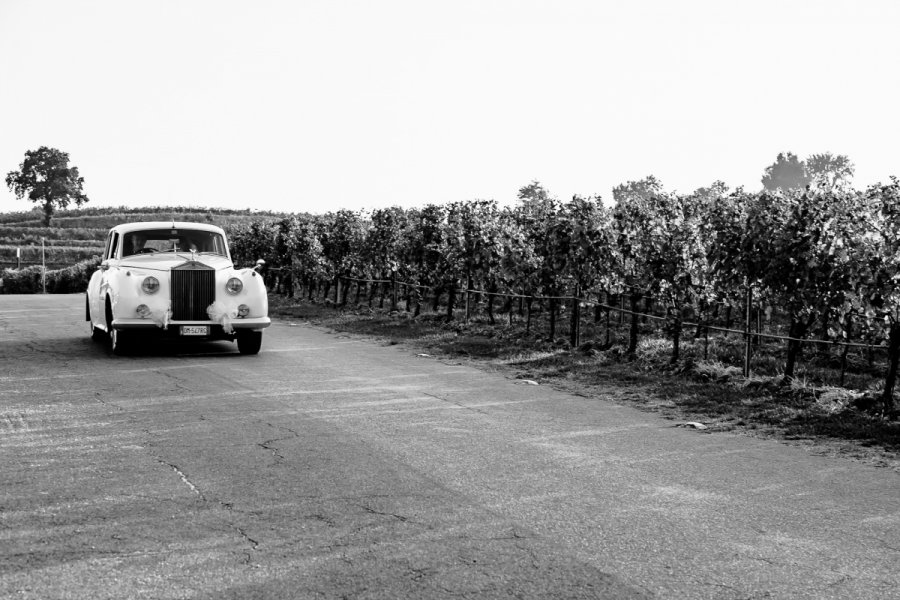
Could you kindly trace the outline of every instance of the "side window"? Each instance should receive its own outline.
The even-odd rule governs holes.
[[[111,231],[108,235],[106,242],[104,251],[103,255],[103,259],[108,259],[110,256],[110,249],[111,249],[114,232]]]
[[[108,250],[107,258],[115,258],[117,252],[117,248],[119,240],[119,235],[117,232],[113,232],[111,236],[110,243],[109,252]]]

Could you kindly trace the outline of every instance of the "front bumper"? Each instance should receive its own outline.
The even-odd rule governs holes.
[[[113,328],[119,330],[162,330],[160,324],[148,318],[116,318],[112,324]],[[270,317],[258,317],[254,318],[237,318],[230,321],[231,328],[235,330],[249,330],[260,331],[270,326],[271,322]],[[223,330],[222,326],[218,321],[168,321],[166,329],[173,329],[177,335],[181,325],[201,325],[210,326],[212,330],[218,329]]]

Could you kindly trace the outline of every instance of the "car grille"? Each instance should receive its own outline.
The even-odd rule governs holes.
[[[171,271],[171,296],[172,320],[210,320],[206,310],[215,300],[215,271],[208,268],[176,268]]]

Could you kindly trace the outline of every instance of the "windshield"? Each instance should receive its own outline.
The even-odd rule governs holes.
[[[187,229],[168,228],[136,231],[126,233],[123,237],[123,251],[122,256],[168,252],[194,253],[209,253],[227,256],[225,242],[221,234],[210,231]]]

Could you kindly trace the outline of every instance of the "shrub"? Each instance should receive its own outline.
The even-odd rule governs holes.
[[[46,289],[48,293],[78,293],[85,292],[91,275],[98,268],[101,261],[99,256],[95,256],[90,259],[82,261],[70,267],[46,271]],[[42,266],[31,266],[20,269],[2,269],[2,285],[0,285],[0,293],[7,294],[24,294],[39,293],[43,292],[42,277]]]
[[[91,276],[99,266],[102,259],[96,255],[91,258],[80,262],[70,267],[47,272],[47,290],[51,293],[78,293],[85,292]]]
[[[738,367],[727,365],[719,361],[713,360],[698,360],[694,365],[694,372],[703,379],[724,382],[742,377],[742,369]]]
[[[20,269],[3,269],[2,274],[2,286],[0,286],[0,291],[4,294],[25,294],[38,293],[42,291],[41,279],[42,267],[38,266],[31,266]]]

